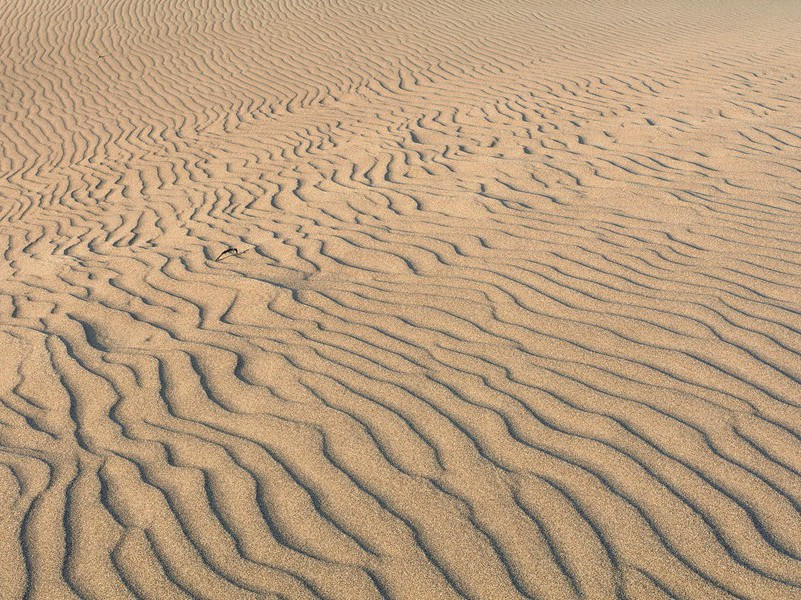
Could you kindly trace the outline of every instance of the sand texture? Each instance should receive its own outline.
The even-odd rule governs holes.
[[[3,0],[0,11],[0,599],[336,599],[801,598],[801,3],[797,0],[393,0]]]

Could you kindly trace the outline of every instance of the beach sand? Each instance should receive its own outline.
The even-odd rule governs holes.
[[[378,0],[6,0],[0,11],[0,599],[212,599],[801,598],[801,5],[798,1],[508,0],[486,1]]]

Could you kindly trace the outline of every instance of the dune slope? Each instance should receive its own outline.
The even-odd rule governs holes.
[[[336,0],[7,0],[0,13],[0,598],[409,598],[801,598],[801,11],[796,1],[502,0],[491,2]]]

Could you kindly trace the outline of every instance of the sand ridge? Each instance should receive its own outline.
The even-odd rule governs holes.
[[[801,596],[801,14],[797,3],[587,0],[470,2],[338,0],[61,0],[43,3],[11,0],[0,8],[0,598],[793,598]]]

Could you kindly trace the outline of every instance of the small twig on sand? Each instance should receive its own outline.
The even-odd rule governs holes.
[[[230,254],[238,254],[238,250],[236,248],[230,247],[229,247],[220,254],[215,260],[215,262],[219,261],[226,256]]]

